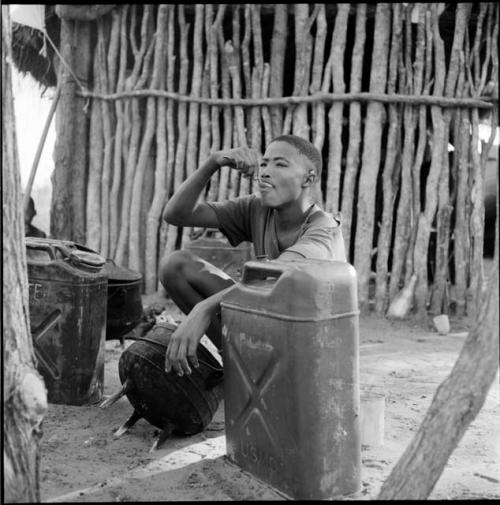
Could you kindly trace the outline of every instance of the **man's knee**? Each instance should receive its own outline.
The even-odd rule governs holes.
[[[181,250],[171,252],[167,257],[162,258],[159,269],[159,277],[165,288],[168,283],[181,279],[185,279],[187,267],[194,261],[193,255],[189,251]]]

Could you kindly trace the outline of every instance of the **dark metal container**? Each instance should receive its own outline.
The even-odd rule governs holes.
[[[361,450],[359,428],[359,346],[356,272],[352,266],[345,262],[313,260],[281,262],[274,260],[264,262],[252,261],[245,263],[242,281],[223,297],[222,306],[226,438],[228,458],[244,469],[295,499],[328,499],[360,490]]]
[[[106,260],[95,253],[75,249],[73,242],[53,239],[26,237],[27,266],[28,270],[30,323],[38,370],[44,379],[48,394],[48,401],[52,403],[79,405],[101,401],[103,390],[107,295],[107,277],[102,268]]]
[[[132,415],[118,431],[115,435],[122,434],[140,418],[144,418],[153,425],[163,430],[158,445],[171,433],[190,435],[200,432],[210,423],[218,407],[223,395],[223,388],[221,383],[222,367],[208,348],[201,343],[198,347],[197,354],[200,366],[193,369],[192,374],[179,377],[174,371],[165,373],[165,354],[172,334],[177,326],[167,323],[157,323],[147,334],[131,344],[122,354],[119,361],[119,376],[123,387],[100,406],[104,408],[111,406],[119,397],[125,394],[135,410]]]
[[[111,259],[107,259],[105,264],[103,270],[108,276],[107,316],[106,333],[106,339],[121,339],[138,325],[143,314],[143,308],[141,294],[141,287],[142,275],[132,270],[118,265]]]

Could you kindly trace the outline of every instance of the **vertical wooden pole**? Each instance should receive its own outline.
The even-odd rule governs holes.
[[[318,6],[316,6],[310,17],[308,13],[309,9],[308,4],[295,4],[295,42],[296,50],[295,73],[295,85],[293,94],[304,96],[308,94],[310,78],[310,71],[312,56],[312,50],[313,40],[310,31],[312,25],[318,12]],[[289,108],[286,114],[292,114],[292,132],[296,135],[309,140],[310,132],[308,117],[308,104],[299,104],[293,109]]]
[[[115,261],[119,264],[124,265],[128,262],[128,244],[130,220],[130,209],[134,176],[136,166],[142,125],[140,116],[138,99],[129,99],[125,104],[125,126],[131,125],[130,132],[125,135],[129,141],[126,151],[126,160],[123,193],[122,192],[121,220],[115,257]],[[137,8],[134,4],[131,11],[130,28],[130,43],[134,57],[134,65],[131,73],[125,82],[125,89],[129,90],[139,86],[140,82],[145,80],[146,71],[140,76],[141,67],[147,58],[148,30],[150,9],[146,8],[143,13],[140,35],[141,44],[138,49],[136,40],[135,29],[137,18]],[[149,67],[145,63],[144,70]]]
[[[122,100],[116,100],[114,105],[116,120],[115,137],[113,159],[113,172],[109,206],[110,211],[110,257],[114,257],[116,252],[119,229],[119,199],[122,188],[124,159],[122,155],[124,140],[124,104]],[[125,84],[125,74],[127,62],[127,49],[128,49],[126,28],[129,6],[127,5],[113,11],[113,16],[118,16],[119,30],[119,54],[118,73],[116,81],[116,92],[123,92]]]
[[[362,310],[368,308],[369,296],[368,291],[371,268],[371,255],[374,227],[376,178],[379,170],[380,156],[380,147],[384,110],[383,104],[372,102],[367,107],[366,125],[364,133],[362,163],[360,172],[355,245],[354,265],[358,273],[358,291],[359,303]],[[374,44],[372,56],[372,66],[370,80],[370,91],[380,93],[385,92],[390,28],[390,17],[391,13],[390,4],[377,4],[376,11],[374,37]]]
[[[172,111],[170,105],[167,109],[166,98],[157,98],[156,119],[156,130],[155,134],[156,142],[156,157],[154,187],[154,192],[151,204],[149,208],[146,221],[145,256],[144,267],[145,293],[149,294],[155,292],[157,285],[158,243],[159,222],[166,195],[166,179],[171,174],[173,166],[172,150],[173,138],[173,132],[169,127],[169,138],[167,142],[167,131],[166,125],[168,116],[172,127]],[[155,62],[158,66],[159,73],[157,83],[159,89],[164,89],[167,75],[170,82],[168,86],[171,91],[171,82],[173,77],[172,58],[167,59],[167,52],[174,40],[173,6],[163,4],[158,7],[157,35],[157,50],[159,54]],[[167,143],[169,147],[169,156],[167,156]]]
[[[327,211],[335,213],[340,209],[340,186],[342,154],[342,141],[343,117],[344,103],[341,101],[332,103],[328,115],[329,137],[328,166],[328,173],[326,195],[325,202]],[[332,40],[332,69],[333,93],[343,93],[345,90],[344,75],[344,57],[348,19],[349,14],[350,4],[338,4]]]
[[[152,180],[150,156],[150,151],[156,128],[156,122],[157,106],[155,97],[147,97],[145,126],[134,177],[130,210],[129,253],[129,268],[144,273],[142,248],[143,242],[139,239],[142,228],[141,223],[141,210],[144,206],[143,199],[143,182],[147,173]],[[154,48],[154,59],[150,85],[152,89],[158,89],[162,78],[164,79],[166,59],[166,21],[167,17],[166,4],[159,8],[157,17]]]
[[[168,198],[179,187],[184,179],[185,164],[187,144],[187,103],[180,103],[178,106],[177,125],[179,134],[177,141],[175,160],[174,173],[171,178],[171,185],[167,189]],[[180,65],[178,90],[179,94],[185,94],[187,91],[189,64],[188,54],[189,32],[190,25],[186,23],[184,5],[180,4],[177,8],[180,31]],[[162,257],[168,257],[171,252],[175,250],[178,233],[178,227],[169,224],[167,227],[166,246]]]
[[[100,189],[101,181],[101,172],[103,164],[104,141],[103,132],[102,108],[99,100],[93,99],[91,107],[90,136],[89,141],[91,147],[89,155],[89,171],[88,176],[86,220],[86,245],[96,251],[100,251],[101,241],[101,195]],[[100,48],[96,45],[95,50],[93,67],[94,71],[94,90],[99,90],[100,74],[98,52]]]
[[[316,31],[314,45],[314,53],[313,57],[311,82],[308,91],[312,94],[319,92],[321,88],[322,77],[324,68],[324,52],[326,40],[327,26],[325,4],[319,4],[319,8],[316,20]],[[312,119],[311,124],[312,136],[312,140],[317,148],[321,151],[323,143],[318,134],[320,129],[318,123],[318,114],[322,103],[317,103],[312,106]]]
[[[86,194],[88,131],[87,99],[76,96],[77,84],[65,65],[61,64],[58,79],[61,83],[61,95],[56,114],[56,141],[54,155],[54,170],[52,174],[52,190],[50,235],[55,238],[74,240],[81,243],[85,243],[85,210]],[[67,64],[82,84],[88,86],[89,73],[91,64],[90,37],[90,22],[71,21],[61,18],[61,28],[60,51]]]
[[[356,176],[359,170],[361,134],[361,104],[358,102],[353,102],[349,104],[349,140],[346,158],[346,166],[344,176],[341,210],[343,221],[343,233],[346,251],[346,256],[351,262],[353,259],[350,254],[351,246],[351,242],[354,238],[353,229],[353,206],[355,191]],[[353,48],[350,81],[350,92],[361,92],[363,62],[366,34],[366,4],[357,4],[356,9],[355,42]],[[394,58],[391,57],[391,63],[393,67],[398,59],[398,55],[394,52]],[[398,15],[400,10],[398,6]]]
[[[445,292],[449,281],[448,272],[450,232],[452,207],[450,203],[449,184],[448,139],[452,110],[448,109],[444,111],[444,140],[443,165],[439,182],[438,196],[437,225],[436,269],[435,273],[431,303],[431,314],[447,313],[449,308],[445,304]],[[468,5],[463,3],[457,6],[454,37],[445,87],[445,96],[455,96],[459,68],[460,56],[463,45],[465,32],[467,28],[470,9]]]
[[[466,296],[469,274],[469,263],[468,259],[470,247],[469,229],[466,216],[470,213],[469,192],[469,171],[468,164],[470,148],[470,110],[463,108],[458,113],[456,118],[457,130],[454,155],[456,159],[457,171],[455,184],[456,190],[454,235],[455,294],[456,307],[455,312],[458,316],[466,316]],[[464,79],[465,69],[463,54],[461,60],[461,77],[457,92],[457,97],[463,97],[466,84]]]
[[[260,16],[261,16],[260,6],[256,5],[251,5],[251,14],[253,38],[253,43],[254,65],[252,72],[252,83],[251,94],[252,98],[260,98],[264,71],[264,62]],[[262,112],[260,107],[253,107],[251,113],[251,123],[250,128],[252,132],[251,137],[251,147],[260,153],[262,146]]]
[[[196,97],[200,96],[202,88],[202,80],[204,64],[203,39],[205,4],[195,4],[195,17],[193,35],[193,67],[191,81],[190,95]],[[188,133],[186,156],[186,178],[193,173],[197,167],[200,141],[198,136],[200,108],[199,104],[192,102],[189,106]],[[189,239],[189,227],[183,227],[182,243],[186,243]]]
[[[224,38],[220,30],[218,35],[219,53],[221,56],[221,76],[222,98],[230,98],[231,94],[230,87],[230,79],[227,58],[224,48]],[[233,111],[231,106],[225,106],[223,113],[223,125],[224,129],[223,138],[223,149],[229,149],[232,144],[232,134],[233,130],[232,121]],[[220,178],[218,198],[219,201],[225,200],[227,197],[229,189],[230,173],[232,170],[228,167],[221,167],[220,172]],[[238,6],[232,5],[233,10],[238,8]]]
[[[47,410],[47,399],[45,387],[42,379],[35,369],[32,339],[30,333],[28,286],[21,187],[11,72],[11,25],[8,6],[2,6],[2,196],[3,218],[2,234],[3,288],[2,295],[3,311],[2,315],[3,423],[3,498],[6,503],[25,502],[40,502],[39,472],[40,456],[41,423]]]
[[[447,143],[445,143],[443,118],[441,108],[437,106],[431,106],[431,114],[433,130],[431,164],[426,184],[425,199],[425,206],[419,217],[414,253],[414,272],[417,276],[414,299],[415,309],[421,318],[426,316],[428,297],[427,262],[428,254],[428,248],[432,224],[435,216],[437,204],[437,189],[443,161],[443,153],[447,156]],[[443,93],[445,78],[445,66],[443,42],[439,33],[437,5],[431,4],[434,50],[434,66],[435,70],[433,96],[439,96]]]
[[[404,274],[405,259],[407,253],[411,228],[413,199],[412,188],[412,171],[415,148],[416,109],[413,105],[405,104],[403,112],[404,136],[401,173],[400,193],[396,219],[396,226],[393,250],[392,265],[389,287],[389,299],[392,300],[401,287]],[[421,82],[423,73],[423,50],[425,41],[423,37],[424,30],[422,15],[418,27],[416,57],[415,66],[411,60],[413,50],[411,12],[412,6],[408,5],[405,14],[405,45],[404,58],[406,81],[405,91],[410,94],[414,93]],[[415,83],[413,67],[415,67]]]
[[[219,45],[218,36],[224,17],[226,6],[222,4],[218,6],[216,17],[214,23],[210,25],[209,30],[208,46],[207,51],[207,57],[210,62],[210,98],[219,98],[219,76],[221,73],[219,69]],[[221,149],[221,135],[219,123],[220,113],[220,108],[217,106],[211,106],[210,111],[210,119],[212,131],[212,141],[210,149],[211,152]],[[207,200],[216,200],[219,189],[219,182],[221,175],[219,170],[210,181],[210,188]]]
[[[400,142],[401,118],[400,106],[392,103],[389,107],[389,128],[387,136],[387,144],[383,172],[383,204],[381,224],[378,238],[377,249],[376,276],[375,301],[375,311],[380,314],[384,313],[388,304],[387,294],[389,250],[391,239],[394,209],[395,189],[393,183],[393,176],[398,156]],[[401,49],[401,35],[402,29],[401,4],[395,2],[393,6],[391,48],[389,64],[388,94],[396,92],[396,86],[398,65]],[[344,193],[343,200],[348,197],[345,193],[349,194],[354,192],[354,183],[353,176],[351,176],[352,182],[348,185],[344,182]],[[359,116],[359,110],[355,112]],[[348,199],[352,202],[352,196]],[[351,210],[349,207],[349,217]]]
[[[202,88],[202,80],[204,69],[204,62],[203,39],[205,19],[205,7],[202,3],[195,6],[195,15],[192,44],[192,67],[190,93],[191,96],[200,97]],[[200,108],[199,104],[192,102],[189,103],[188,130],[188,141],[186,155],[186,177],[190,175],[197,167],[198,161],[198,127]]]
[[[113,139],[110,112],[111,104],[105,100],[100,101],[103,124],[104,150],[100,189],[101,193],[101,221],[100,225],[101,235],[100,253],[107,258],[110,254],[109,240],[110,212],[110,203],[109,194],[111,183],[111,168],[113,148]],[[105,93],[109,92],[108,85],[106,55],[106,36],[105,31],[107,27],[104,23],[103,18],[97,19],[98,37],[97,41],[98,53],[97,51],[100,80],[100,92]]]
[[[283,96],[284,68],[287,43],[288,4],[275,4],[274,23],[271,45],[271,50],[270,65],[272,78],[270,84],[269,97],[275,97]],[[272,133],[273,137],[280,135],[282,131],[283,112],[281,107],[273,106],[271,110]]]
[[[412,225],[406,257],[404,284],[408,285],[414,270],[413,259],[418,223],[418,217],[421,211],[421,168],[424,158],[428,141],[427,128],[427,106],[421,105],[418,111],[418,140],[412,168],[412,190],[413,196],[412,221]],[[422,8],[419,4],[419,27],[425,24],[425,57],[423,91],[421,88],[421,71],[415,73],[415,92],[421,94],[428,95],[432,84],[432,31],[430,13],[429,7]]]

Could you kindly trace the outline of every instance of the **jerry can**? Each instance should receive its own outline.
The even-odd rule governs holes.
[[[208,230],[199,237],[187,243],[183,248],[189,251],[224,271],[234,279],[238,281],[241,277],[241,271],[244,263],[253,257],[252,245],[248,242],[243,242],[233,248],[226,238],[221,236],[217,237],[215,230]]]
[[[248,261],[244,266],[242,281],[223,297],[221,307],[223,342],[225,421],[227,452],[229,460],[293,499],[328,499],[357,492],[361,485],[361,451],[359,417],[359,334],[356,272],[349,263],[321,260],[286,261]]]
[[[47,390],[48,402],[71,405],[82,405],[101,401],[103,392],[108,275],[102,271],[106,260],[98,254],[77,249],[72,241],[26,237],[27,266],[28,270],[30,324],[38,370],[44,379]]]

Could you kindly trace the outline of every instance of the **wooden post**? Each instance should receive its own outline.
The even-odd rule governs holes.
[[[356,178],[359,169],[361,134],[361,104],[358,102],[352,102],[349,106],[349,142],[346,157],[346,165],[344,175],[341,210],[343,219],[343,233],[346,251],[346,258],[351,261],[350,253],[351,245],[351,241],[354,237],[352,231],[352,220]],[[357,4],[356,9],[355,42],[353,48],[350,81],[350,92],[359,92],[361,88],[364,49],[366,36],[366,4]],[[397,62],[397,54],[394,53],[395,60],[391,57],[391,65],[395,61]]]
[[[389,105],[389,128],[387,138],[387,145],[382,176],[383,182],[383,204],[381,224],[378,238],[377,249],[376,276],[375,301],[375,309],[378,314],[383,314],[387,308],[388,302],[387,292],[389,251],[391,239],[394,211],[395,190],[393,182],[395,168],[398,160],[401,134],[401,112],[398,104]],[[401,35],[402,29],[401,4],[394,3],[393,10],[391,47],[389,69],[388,94],[396,92],[396,87],[398,62],[401,51]],[[352,174],[348,185],[344,179],[343,209],[344,207],[344,198],[348,198],[345,193],[354,194],[354,182]],[[348,209],[350,218],[353,195],[349,199],[350,205]],[[359,123],[359,103],[356,111],[357,119]],[[358,148],[353,146],[353,150],[357,157]],[[348,164],[351,147],[350,142],[348,154]],[[359,131],[355,129],[356,135],[359,140]]]
[[[160,218],[166,197],[166,178],[171,173],[174,164],[173,155],[173,145],[172,110],[170,103],[167,110],[166,100],[159,98],[157,105],[156,130],[156,159],[154,183],[154,192],[151,204],[148,211],[146,222],[145,254],[144,269],[145,293],[150,294],[156,291],[157,284],[158,256],[158,235],[160,223]],[[165,87],[165,77],[168,76],[167,89],[172,89],[174,58],[167,58],[167,49],[172,50],[174,37],[173,26],[174,6],[161,4],[158,9],[157,33],[158,41],[157,49],[159,56],[157,61],[159,73],[157,84],[160,89]],[[170,122],[167,142],[167,114]],[[167,157],[167,143],[169,152]],[[164,70],[167,65],[166,73]]]
[[[150,166],[150,149],[156,129],[156,119],[157,109],[156,98],[152,97],[147,99],[145,125],[134,178],[130,210],[129,253],[129,267],[142,273],[141,262],[141,246],[140,233],[143,228],[140,211],[145,205],[140,201],[144,198],[143,183],[144,179]],[[152,89],[158,89],[161,81],[164,77],[166,61],[166,25],[167,15],[166,4],[158,9],[154,53],[154,59],[151,80]]]
[[[313,57],[311,82],[308,90],[310,94],[318,93],[321,89],[322,77],[325,64],[324,59],[324,53],[327,29],[326,13],[325,4],[320,4],[316,20],[316,32],[314,44],[314,53]],[[324,125],[319,125],[319,117],[321,105],[323,105],[323,116],[321,120],[324,124],[324,104],[314,104],[312,107],[312,122],[311,126],[312,134],[312,140],[320,152],[323,146],[324,136],[321,136],[322,128],[324,133]]]
[[[361,310],[368,308],[368,292],[371,269],[371,256],[374,227],[375,192],[377,175],[379,170],[380,156],[380,147],[384,110],[383,104],[373,103],[368,104],[365,129],[362,162],[360,173],[357,212],[354,265],[358,273],[358,296]],[[389,41],[391,8],[389,4],[377,4],[374,35],[374,46],[372,56],[372,65],[370,81],[370,92],[385,92]]]
[[[170,185],[167,189],[167,197],[169,198],[172,194],[180,185],[184,179],[184,175],[188,133],[187,128],[187,103],[179,103],[177,110],[177,124],[179,133],[175,153],[175,159],[174,172],[170,178]],[[180,71],[178,87],[179,93],[185,94],[187,90],[188,80],[188,73],[189,63],[187,50],[190,24],[186,23],[184,7],[182,4],[178,6],[178,16],[180,36]],[[171,252],[175,250],[179,230],[176,226],[168,224],[166,232],[166,245],[162,255],[165,259]]]
[[[119,264],[126,265],[128,256],[128,243],[130,220],[130,209],[133,185],[139,147],[141,128],[141,121],[138,100],[133,98],[125,107],[125,125],[131,130],[124,135],[128,140],[127,153],[125,166],[124,183],[122,197],[120,230],[118,236],[118,242],[114,259]],[[134,65],[131,73],[125,82],[125,89],[133,89],[141,85],[141,81],[145,83],[148,68],[147,59],[150,52],[147,48],[148,38],[147,36],[150,12],[151,9],[145,8],[143,14],[141,25],[141,43],[138,49],[135,38],[135,29],[137,18],[137,7],[133,5],[131,11],[130,43],[134,57]],[[141,66],[144,70],[140,76]],[[151,45],[151,49],[155,46]]]
[[[222,34],[220,31],[218,35],[219,52],[221,59],[221,80],[222,94],[223,98],[229,98],[231,93],[230,90],[230,79],[227,58],[224,48],[224,39]],[[224,106],[223,119],[224,119],[223,126],[223,149],[229,149],[232,144],[232,137],[233,127],[232,122],[233,112],[230,106]],[[221,167],[220,172],[220,178],[218,198],[219,201],[225,200],[228,194],[231,168],[229,167]],[[238,6],[232,5],[233,10],[238,8]]]
[[[64,64],[59,64],[60,72],[58,79],[61,86],[61,95],[56,113],[56,140],[54,156],[54,170],[52,174],[52,190],[50,234],[53,238],[73,240],[81,243],[85,243],[86,218],[85,211],[88,156],[88,100],[76,96],[76,90],[80,87]],[[88,82],[91,63],[90,36],[91,38],[90,22],[61,19],[61,28],[60,51],[63,58],[83,86],[88,87]]]
[[[428,292],[427,266],[428,248],[432,223],[435,216],[437,205],[437,191],[439,178],[442,167],[443,152],[447,153],[447,145],[444,138],[444,129],[442,109],[432,105],[431,112],[433,131],[433,138],[430,170],[427,178],[425,194],[425,207],[418,218],[417,231],[414,252],[414,272],[417,276],[417,281],[414,298],[415,308],[420,317],[426,317]],[[434,63],[435,73],[433,94],[437,96],[443,94],[445,79],[445,63],[443,42],[439,34],[437,4],[431,4],[434,49],[435,53]]]
[[[412,105],[405,105],[403,113],[404,136],[401,169],[400,196],[397,210],[391,274],[389,286],[389,298],[391,302],[401,287],[401,280],[404,279],[403,272],[410,234],[412,217],[411,213],[414,196],[412,192],[412,171],[415,148],[416,110]],[[406,78],[405,90],[411,94],[414,90],[412,56],[412,35],[411,8],[408,4],[405,15],[405,34],[404,71]],[[421,81],[423,70],[423,44],[424,46],[422,16],[418,28],[415,68],[415,81]]]
[[[449,166],[447,149],[452,109],[447,109],[444,113],[444,141],[446,145],[443,154],[443,165],[439,182],[437,220],[436,266],[431,303],[431,314],[447,313],[448,309],[445,299],[445,292],[449,281],[448,276],[449,249],[452,206],[450,202],[449,187]],[[455,28],[452,49],[445,87],[445,96],[455,96],[459,69],[460,55],[462,50],[465,33],[468,23],[470,7],[463,3],[457,6]]]
[[[344,103],[332,103],[328,114],[329,136],[328,171],[326,194],[325,203],[327,211],[335,213],[340,209],[340,184],[342,153],[342,141],[343,117]],[[343,70],[344,66],[344,57],[348,19],[350,4],[338,4],[332,40],[332,69],[333,93],[341,93],[345,92],[344,74]]]
[[[110,256],[110,246],[109,242],[110,238],[109,230],[110,226],[110,203],[111,169],[114,138],[112,134],[111,117],[111,103],[101,103],[102,112],[104,147],[104,152],[101,173],[100,189],[101,193],[101,221],[100,225],[101,235],[101,243],[99,252],[105,257]],[[106,43],[108,27],[100,17],[97,21],[98,40],[97,38],[97,57],[99,69],[100,83],[100,88],[105,92],[109,92],[106,59]]]
[[[270,62],[272,78],[270,84],[269,97],[278,97],[283,95],[284,64],[285,60],[287,37],[287,4],[275,4],[275,8],[273,34],[271,44],[271,55]],[[271,107],[272,134],[274,138],[282,133],[282,107]]]
[[[119,196],[121,193],[123,182],[122,172],[124,163],[124,158],[122,154],[125,137],[124,132],[125,127],[124,122],[124,104],[117,100],[114,105],[116,121],[115,128],[115,137],[113,159],[113,168],[112,183],[109,200],[110,226],[110,257],[114,257],[117,245],[119,228]],[[123,91],[125,84],[125,77],[127,53],[127,35],[126,37],[127,16],[129,9],[129,5],[125,5],[113,12],[113,16],[118,18],[119,30],[118,36],[119,44],[119,53],[118,72],[116,86],[117,93]],[[113,71],[110,67],[110,73]]]
[[[306,95],[308,92],[310,77],[310,69],[312,57],[313,41],[310,30],[318,11],[317,5],[310,17],[308,14],[309,4],[295,4],[294,8],[295,12],[295,44],[296,50],[294,95]],[[293,123],[292,132],[296,135],[309,140],[310,134],[310,130],[308,118],[308,104],[304,103],[298,105],[293,108]],[[288,109],[287,114],[291,113],[292,109]]]
[[[11,25],[8,6],[2,6],[2,193],[3,215],[2,245],[3,253],[3,290],[2,299],[4,311],[2,320],[3,362],[3,482],[4,502],[40,502],[39,475],[41,424],[47,408],[46,386],[34,367],[34,355],[29,322],[28,284],[24,235],[24,226],[14,107],[11,76]]]
[[[92,249],[100,252],[101,240],[101,172],[103,164],[104,141],[103,132],[102,108],[99,100],[92,100],[91,111],[89,142],[90,146],[87,191],[88,198],[86,204],[86,245]],[[94,89],[98,89],[100,78],[99,62],[98,53],[99,48],[96,44],[93,67],[94,73]]]

